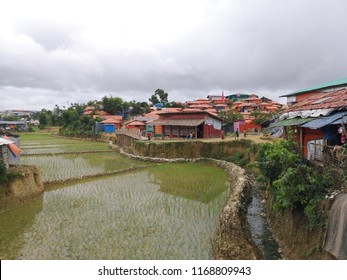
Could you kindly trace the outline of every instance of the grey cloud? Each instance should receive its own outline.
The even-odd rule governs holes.
[[[69,24],[62,22],[49,21],[49,22],[42,20],[39,19],[35,20],[31,20],[21,21],[16,24],[15,29],[16,33],[25,35],[29,36],[36,42],[45,48],[49,51],[60,48],[67,48],[71,47],[74,43],[74,38],[80,31],[81,27],[75,25]]]
[[[109,93],[127,100],[134,99],[144,101],[158,88],[162,88],[169,92],[169,99],[181,101],[207,96],[211,92],[252,92],[279,100],[277,96],[299,89],[346,76],[345,66],[347,61],[344,49],[346,42],[344,28],[347,24],[347,19],[344,14],[347,6],[346,2],[341,0],[321,1],[310,1],[300,0],[286,1],[264,0],[260,1],[237,0],[233,1],[211,1],[203,21],[189,29],[174,41],[146,46],[134,46],[129,48],[113,43],[108,46],[100,46],[97,41],[84,38],[83,27],[62,22],[37,20],[17,23],[12,35],[7,37],[0,35],[0,95],[7,93],[9,88],[15,89],[18,98],[36,95],[28,101],[35,100],[34,104],[57,103],[64,104],[65,99],[75,102],[86,102]],[[117,42],[116,34],[108,34],[113,42]],[[11,104],[7,101],[0,107]],[[43,101],[36,100],[41,96]]]

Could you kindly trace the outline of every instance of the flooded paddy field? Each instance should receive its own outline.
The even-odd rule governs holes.
[[[76,140],[60,138],[53,137],[46,134],[23,134],[20,139],[22,152],[23,155],[46,154],[51,154],[69,152],[94,151],[105,151],[109,150],[107,146],[104,142],[88,141]]]
[[[42,172],[43,180],[47,182],[70,179],[71,178],[78,178],[87,175],[95,175],[113,171],[126,169],[132,167],[138,167],[152,164],[140,161],[132,160],[124,158],[118,153],[110,151],[107,153],[87,153],[81,154],[75,153],[60,155],[27,156],[21,158],[21,163],[27,165],[34,165],[40,168]]]
[[[22,163],[36,165],[41,168],[45,181],[61,179],[111,170],[119,170],[133,166],[147,164],[148,168],[118,175],[77,181],[68,185],[57,185],[45,191],[42,196],[23,206],[0,213],[0,259],[208,259],[212,258],[212,247],[211,242],[215,237],[219,221],[219,214],[226,198],[228,190],[227,177],[222,169],[204,164],[196,163],[167,163],[159,165],[130,160],[111,150],[109,153],[76,154],[22,157]],[[51,145],[64,145],[62,140],[67,141],[67,145],[73,146],[72,140],[60,139],[56,142],[47,138],[22,141],[23,145],[28,147],[36,145],[38,150],[40,146]],[[95,144],[107,144],[91,142]]]

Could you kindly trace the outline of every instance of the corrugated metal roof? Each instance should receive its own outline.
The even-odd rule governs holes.
[[[288,119],[277,122],[272,124],[270,127],[286,126],[299,125],[313,120],[315,118],[294,118],[292,119]]]
[[[317,129],[325,126],[330,124],[335,121],[341,118],[346,115],[347,115],[347,111],[342,111],[344,112],[339,112],[334,114],[327,117],[318,118],[313,120],[305,123],[299,126],[312,129]]]
[[[158,119],[160,120],[154,120],[152,123],[151,121],[151,125],[162,125],[179,126],[190,126],[194,127],[199,125],[204,122],[204,119],[174,119],[164,120]]]
[[[11,124],[14,125],[25,125],[25,122],[23,121],[0,121],[0,124],[11,125]]]
[[[331,123],[332,125],[337,124],[347,123],[347,116],[344,117],[339,119]]]
[[[291,106],[286,112],[290,112],[306,110],[329,109],[341,109],[347,106],[347,89],[342,89],[334,91],[318,93],[308,97],[301,101]]]
[[[330,87],[339,86],[346,84],[347,86],[347,78],[342,78],[340,79],[328,82],[312,87],[297,91],[285,95],[279,96],[281,97],[285,97],[298,95],[298,94],[311,91],[317,90]]]

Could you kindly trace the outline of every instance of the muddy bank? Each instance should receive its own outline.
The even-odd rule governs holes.
[[[56,186],[60,186],[67,185],[75,183],[77,183],[80,181],[97,178],[104,177],[112,176],[131,172],[148,168],[148,166],[139,166],[135,167],[130,167],[125,169],[112,171],[107,171],[95,174],[86,175],[82,175],[76,178],[71,178],[59,180],[50,181],[46,181],[43,183],[44,187],[45,190]]]
[[[317,226],[310,231],[307,227],[307,219],[302,211],[296,210],[298,211],[288,212],[282,214],[271,211],[269,213],[269,217],[272,231],[281,249],[283,255],[285,259],[300,260],[330,260],[335,259],[332,255],[322,249],[326,230],[324,226]]]
[[[214,250],[214,259],[252,260],[263,259],[262,253],[252,240],[250,229],[247,219],[247,212],[248,206],[251,200],[251,193],[252,185],[246,174],[245,170],[234,164],[225,162],[224,166],[229,178],[230,186],[230,192],[226,203],[220,215],[220,223],[219,236],[215,243]]]
[[[25,202],[43,193],[44,192],[44,188],[42,180],[42,175],[40,169],[34,166],[26,166],[11,166],[8,172],[12,172],[16,174],[7,184],[0,185],[0,211],[12,208]]]
[[[143,141],[132,140],[130,144],[126,145],[126,141],[122,138],[127,137],[123,135],[121,140],[119,136],[108,139],[123,148],[127,152],[135,155],[147,157],[168,158],[168,159],[179,158],[183,158],[187,159],[204,157],[209,158],[222,159],[229,155],[232,155],[236,153],[244,153],[252,146],[252,141],[243,139],[237,141],[215,142],[204,142],[196,140],[169,141],[165,142]]]

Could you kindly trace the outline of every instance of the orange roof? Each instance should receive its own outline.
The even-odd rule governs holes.
[[[124,118],[122,116],[116,115],[108,115],[107,118],[108,119],[118,120],[120,121]]]
[[[154,110],[147,114],[152,114],[154,115],[158,114],[162,112],[175,112],[183,110],[181,109],[183,108],[178,108],[174,107],[176,108],[163,108],[160,110]]]
[[[250,97],[248,98],[247,98],[243,101],[247,102],[249,101],[252,102],[259,102],[260,104],[261,100],[259,98],[255,97]]]
[[[99,110],[95,111],[96,116],[97,115],[101,115],[104,116],[109,115],[106,111],[100,110]]]
[[[261,106],[272,106],[272,104],[267,102],[263,102],[257,105]]]
[[[212,113],[217,113],[216,109],[206,109],[205,111]]]
[[[214,100],[213,103],[216,104],[227,104],[227,100],[223,99],[225,100],[220,100],[222,99],[218,100]]]
[[[130,121],[128,124],[127,122],[127,126],[131,125],[132,126],[142,126],[146,125],[142,122],[135,120],[134,121]]]
[[[208,104],[197,104],[193,105],[190,105],[189,108],[212,108],[212,106]]]
[[[106,124],[110,124],[121,123],[121,121],[119,120],[115,120],[111,118],[107,118],[107,119],[101,122],[101,123]]]

